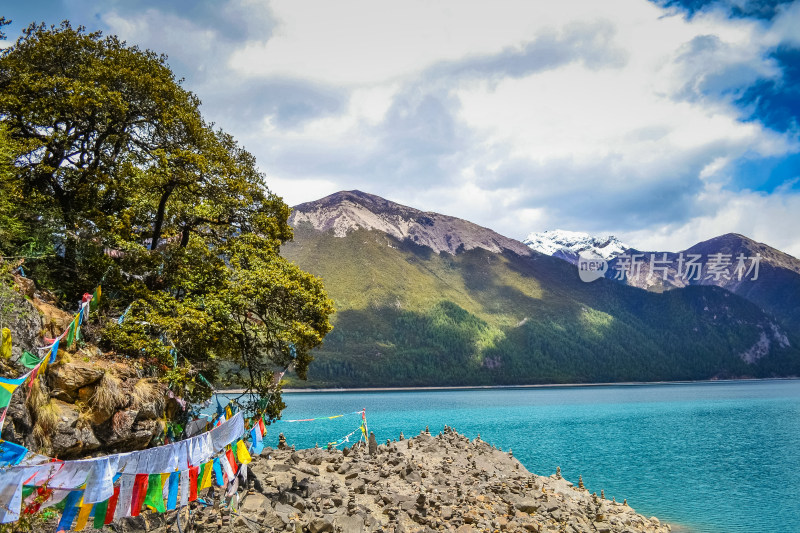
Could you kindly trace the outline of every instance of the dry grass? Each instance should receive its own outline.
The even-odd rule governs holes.
[[[137,381],[133,388],[131,395],[132,399],[132,407],[136,409],[148,404],[155,403],[158,408],[163,408],[165,401],[160,387],[151,379],[144,378]]]
[[[44,405],[49,401],[49,397],[42,384],[42,379],[36,379],[33,384],[29,395],[26,401],[30,412],[34,413],[34,417]]]
[[[51,400],[40,378],[33,382],[31,391],[26,401],[29,410],[32,414],[34,421],[32,433],[33,439],[37,446],[40,453],[49,453],[51,446],[51,438],[58,423],[60,416],[60,410],[57,405]]]
[[[38,452],[47,455],[51,454],[52,444],[51,439],[51,435],[45,431],[38,425],[34,425],[32,433],[33,439],[36,444]]]
[[[91,408],[109,415],[127,403],[127,398],[122,389],[122,384],[121,380],[109,372],[105,372],[96,388],[94,393],[90,400]]]
[[[37,410],[36,424],[48,433],[54,432],[57,427],[61,414],[59,406],[51,399]]]

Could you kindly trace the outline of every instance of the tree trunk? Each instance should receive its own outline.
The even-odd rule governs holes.
[[[184,226],[182,230],[182,233],[180,245],[181,248],[185,248],[188,244],[190,236],[190,230],[189,226]]]
[[[170,186],[163,192],[160,200],[154,223],[154,227],[151,241],[150,250],[156,250],[157,247],[160,240],[167,202],[170,196],[173,191],[174,187]]]

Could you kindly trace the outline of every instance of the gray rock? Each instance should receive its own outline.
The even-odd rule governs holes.
[[[344,533],[362,533],[364,530],[364,522],[363,518],[357,515],[351,516],[336,516],[333,520],[333,525]]]
[[[310,521],[307,527],[310,533],[332,533],[334,530],[333,524],[326,519],[321,518],[317,518]]]
[[[531,498],[525,498],[521,499],[514,504],[515,508],[519,509],[521,511],[531,514],[537,511],[541,505],[539,501],[535,499]]]
[[[74,405],[53,399],[54,404],[60,415],[59,420],[54,433],[51,437],[51,441],[54,455],[64,458],[72,458],[98,449],[101,445],[88,423],[81,419],[81,415]]]

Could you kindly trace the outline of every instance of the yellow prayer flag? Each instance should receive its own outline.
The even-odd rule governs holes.
[[[206,465],[203,474],[200,485],[200,490],[202,490],[211,487],[212,483],[213,461],[209,461]]]
[[[12,354],[12,335],[10,329],[5,326],[2,330],[0,345],[0,356],[4,359],[10,359]]]
[[[237,457],[238,461],[242,464],[246,464],[250,463],[252,459],[249,453],[245,444],[242,440],[237,441],[236,449]]]
[[[89,503],[85,504],[83,502],[83,498],[81,498],[80,505],[80,509],[74,531],[81,531],[85,527],[87,523],[93,507],[93,504]]]

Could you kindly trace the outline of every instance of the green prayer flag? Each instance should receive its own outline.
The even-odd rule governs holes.
[[[165,512],[166,510],[163,498],[162,478],[161,474],[151,474],[148,478],[148,487],[144,503],[146,505],[161,513]]]
[[[200,468],[199,473],[197,479],[197,489],[198,493],[201,490],[202,480],[204,476],[205,471],[208,465],[206,464],[202,464]]]
[[[27,368],[31,369],[36,367],[43,360],[38,358],[33,354],[25,350],[19,360],[20,363]]]
[[[105,500],[105,501],[94,504],[94,516],[93,527],[96,529],[102,529],[104,526],[109,500]]]
[[[89,305],[89,311],[95,311],[98,307],[101,294],[101,288],[102,287],[98,286],[93,293],[92,298]]]
[[[68,333],[66,339],[66,345],[68,349],[71,348],[73,343],[75,339],[75,321],[72,321],[68,329]]]

